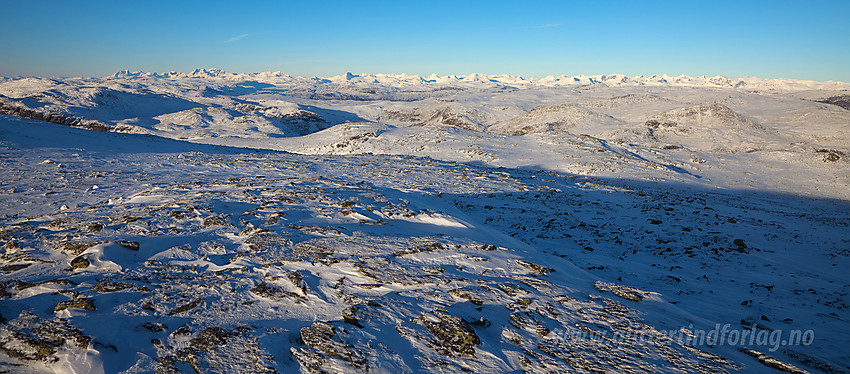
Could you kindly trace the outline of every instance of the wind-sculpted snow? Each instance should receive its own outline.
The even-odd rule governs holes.
[[[846,283],[842,269],[847,266],[847,203],[761,193],[722,193],[697,187],[626,179],[605,179],[541,170],[496,168],[399,155],[304,155],[200,145],[130,135],[93,132],[5,116],[1,122],[0,239],[3,243],[0,272],[0,355],[3,369],[15,371],[140,372],[732,372],[770,372],[775,369],[838,372],[847,367]],[[795,344],[706,342],[695,338],[719,324],[756,333],[812,331],[811,340]]]
[[[586,76],[570,77],[355,75],[307,79],[276,73],[236,74],[215,69],[181,73],[120,73],[108,78],[0,78],[0,234],[0,371],[25,372],[660,372],[848,372],[847,287],[850,196],[850,111],[843,107],[847,84],[747,78]]]

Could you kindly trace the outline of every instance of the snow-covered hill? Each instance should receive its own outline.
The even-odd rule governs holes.
[[[235,74],[214,69],[183,73],[119,73],[109,78],[0,78],[0,143],[0,369],[15,372],[761,372],[850,372],[847,303],[850,230],[850,111],[840,106],[848,85],[780,80],[674,77],[567,77],[348,75],[329,78],[293,77],[279,73]]]
[[[641,177],[707,183],[716,187],[750,187],[799,194],[850,199],[850,181],[841,156],[850,152],[850,111],[840,106],[850,87],[844,83],[745,78],[667,76],[639,77],[608,75],[590,77],[528,78],[502,75],[432,76],[350,74],[328,78],[305,78],[276,73],[236,74],[214,69],[189,73],[121,73],[105,78],[4,78],[0,83],[0,112],[92,129],[156,135],[175,139],[306,153],[356,154],[360,153],[411,154],[456,161],[478,161],[500,167],[541,166],[554,170],[602,176],[638,172]],[[798,170],[804,170],[812,183],[800,183]],[[357,134],[355,129],[378,129]],[[771,172],[752,173],[763,168]]]

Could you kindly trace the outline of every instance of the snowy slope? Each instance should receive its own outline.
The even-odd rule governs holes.
[[[354,74],[329,78],[300,78],[277,73],[233,74],[218,70],[198,70],[190,74],[120,73],[105,79],[4,79],[0,86],[4,106],[99,123],[116,131],[99,132],[6,115],[0,117],[0,367],[6,370],[40,372],[633,372],[849,372],[847,311],[850,176],[847,166],[849,111],[817,100],[841,94],[842,84],[748,79],[607,76],[539,79],[504,76],[430,77]],[[713,343],[698,338],[719,326],[727,332]],[[524,135],[510,135],[517,126],[535,129]]]
[[[848,91],[844,83],[713,77],[627,77],[620,75],[541,79],[506,76],[430,76],[350,74],[328,78],[294,77],[278,73],[237,74],[203,69],[189,73],[121,73],[105,78],[46,79],[42,78],[5,79],[0,84],[0,110],[6,113],[88,128],[155,135],[176,139],[225,145],[229,144],[302,153],[356,153],[412,154],[454,161],[477,161],[504,167],[530,166],[589,175],[608,176],[623,172],[643,178],[670,180],[670,170],[684,171],[698,177],[691,179],[719,187],[750,187],[804,195],[850,199],[850,181],[843,156],[850,151],[850,110],[829,103]],[[375,135],[351,133],[357,128],[380,129]],[[759,168],[771,169],[771,173],[752,173]],[[809,176],[807,182],[794,177],[803,173]]]

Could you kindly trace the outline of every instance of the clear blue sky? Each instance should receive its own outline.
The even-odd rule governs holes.
[[[521,0],[501,1],[277,1],[237,2],[199,1],[80,1],[0,0],[0,76],[105,76],[124,69],[162,72],[217,67],[236,72],[281,71],[294,75],[325,76],[353,73],[463,74],[476,73],[534,76],[620,73],[630,75],[670,74],[744,76],[850,81],[850,0],[816,1],[690,1],[525,1]]]

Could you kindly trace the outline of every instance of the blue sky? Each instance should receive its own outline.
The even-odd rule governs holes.
[[[215,1],[9,1],[0,1],[0,75],[105,76],[120,70],[179,71],[216,67],[235,72],[282,71],[293,75],[326,76],[353,73],[464,74],[475,73],[534,76],[620,73],[630,75],[670,74],[744,76],[850,81],[850,1],[558,1],[298,1],[219,2]]]

